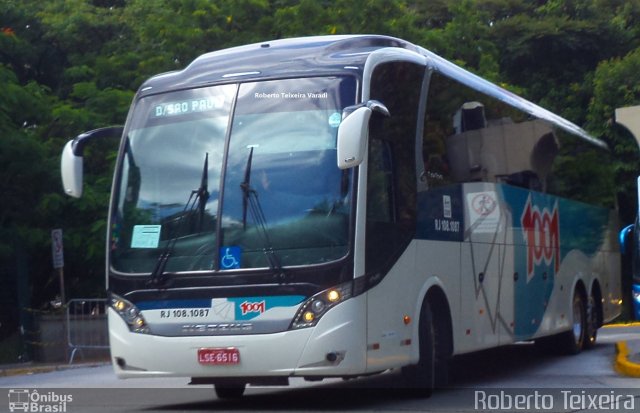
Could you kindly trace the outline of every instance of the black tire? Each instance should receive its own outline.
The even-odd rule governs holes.
[[[586,338],[587,322],[586,301],[581,291],[577,290],[574,294],[572,305],[572,328],[570,331],[563,333],[559,336],[559,350],[563,353],[572,355],[577,354],[583,349]]]
[[[585,340],[583,346],[584,349],[590,349],[594,347],[596,343],[597,337],[597,331],[599,327],[600,320],[599,309],[593,294],[591,294],[588,303],[586,313],[586,323]]]
[[[238,384],[218,384],[214,385],[215,391],[218,398],[223,399],[237,399],[243,396],[247,384]]]
[[[418,364],[403,367],[402,372],[408,388],[412,394],[421,397],[430,397],[435,386],[436,370],[435,372],[436,356],[436,346],[435,337],[436,331],[431,309],[429,303],[425,301],[422,306],[419,323],[419,350],[420,358]]]
[[[587,335],[587,306],[583,295],[580,291],[576,291],[573,298],[571,320],[573,329],[553,336],[539,338],[535,340],[535,347],[544,354],[573,355],[580,353],[582,349],[586,347],[585,343]]]

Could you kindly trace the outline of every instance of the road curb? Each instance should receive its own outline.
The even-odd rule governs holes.
[[[629,350],[626,341],[616,342],[616,350],[615,369],[620,373],[627,376],[640,378],[640,364],[629,361]]]
[[[602,326],[602,328],[613,328],[632,327],[640,327],[640,322],[634,321],[632,322],[621,323],[613,324],[607,324]]]

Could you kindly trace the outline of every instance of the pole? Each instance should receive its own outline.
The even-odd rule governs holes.
[[[68,330],[67,311],[66,304],[67,306],[64,282],[64,268],[63,245],[63,238],[62,229],[55,229],[51,231],[52,245],[52,250],[53,266],[58,272],[60,288],[60,294],[61,306],[63,310],[63,339],[65,351],[65,360],[69,362],[69,354],[67,350],[69,346],[68,335]]]

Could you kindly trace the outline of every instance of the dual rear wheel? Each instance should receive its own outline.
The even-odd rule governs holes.
[[[545,352],[557,353],[574,355],[585,349],[589,349],[595,345],[597,336],[597,330],[599,326],[599,314],[597,305],[594,296],[590,295],[588,299],[582,290],[578,289],[574,292],[572,303],[571,326],[571,330],[554,336],[541,338],[535,341],[536,345]]]

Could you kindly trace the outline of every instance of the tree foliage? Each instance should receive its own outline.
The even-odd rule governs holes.
[[[29,255],[33,301],[37,306],[51,299],[58,292],[50,262],[50,229],[64,227],[68,297],[100,294],[104,286],[104,231],[115,144],[107,143],[92,147],[86,157],[85,197],[76,201],[63,196],[59,176],[59,155],[65,142],[81,132],[103,126],[123,123],[133,94],[143,80],[156,73],[180,69],[202,53],[227,47],[283,37],[351,33],[376,33],[397,36],[419,44],[451,60],[585,126],[611,144],[616,157],[617,187],[623,193],[631,193],[638,170],[638,149],[628,133],[612,124],[614,108],[640,102],[640,0],[294,0],[0,0],[0,189],[3,201],[0,207],[0,262],[10,269],[16,245],[24,245]],[[622,205],[624,218],[629,220],[636,205],[630,196]]]

